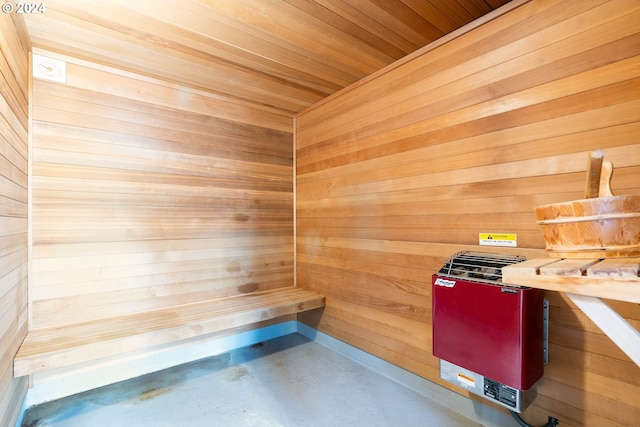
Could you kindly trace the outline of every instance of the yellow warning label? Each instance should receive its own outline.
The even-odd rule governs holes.
[[[457,377],[458,381],[464,385],[472,387],[476,386],[475,385],[475,379],[469,376],[465,375],[461,373],[458,373]]]
[[[502,246],[517,247],[517,234],[513,233],[479,233],[479,244],[487,246]]]

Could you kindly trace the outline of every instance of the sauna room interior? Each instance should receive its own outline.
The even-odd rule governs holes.
[[[442,378],[434,346],[433,277],[453,254],[466,251],[551,260],[535,207],[584,198],[589,155],[599,150],[614,167],[609,186],[615,196],[640,196],[640,0],[426,0],[82,1],[46,0],[36,3],[3,2],[0,21],[0,427],[14,427],[26,407],[212,355],[221,341],[253,331],[313,331],[406,371],[475,405],[508,414],[506,408]],[[639,258],[623,257],[636,278],[523,279],[511,285],[541,288],[548,308],[546,362],[534,399],[521,414],[530,424],[542,425],[552,416],[564,426],[630,427],[640,425],[640,300]],[[607,313],[591,313],[583,301],[593,302]]]

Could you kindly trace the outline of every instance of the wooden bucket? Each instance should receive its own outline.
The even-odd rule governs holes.
[[[640,256],[640,195],[624,195],[584,199],[540,206],[535,209],[538,223],[541,227],[547,250],[552,258],[603,258]]]
[[[604,162],[604,154],[602,150],[595,150],[590,153],[587,165],[587,178],[584,199],[546,205],[535,208],[538,222],[541,227],[547,250],[551,257],[564,258],[607,258],[640,256],[640,195],[632,195],[614,196],[611,191],[610,180],[613,170],[612,162]]]

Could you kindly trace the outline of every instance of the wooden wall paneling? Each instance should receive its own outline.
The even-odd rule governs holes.
[[[296,119],[297,278],[299,286],[318,289],[326,295],[327,304],[323,314],[301,314],[300,319],[328,333],[438,382],[437,359],[430,356],[431,302],[431,275],[441,267],[447,256],[464,249],[527,255],[531,257],[545,256],[543,240],[533,212],[536,205],[583,198],[586,152],[601,147],[614,166],[613,194],[639,194],[640,148],[640,62],[639,3],[626,1],[572,3],[532,1],[475,30],[388,69],[300,113]],[[640,415],[639,389],[640,371],[602,332],[571,303],[552,292],[546,292],[551,302],[551,363],[539,387],[539,397],[524,415],[532,424],[544,423],[549,414],[570,426],[626,425]],[[478,247],[479,232],[510,232],[518,235],[518,248]],[[616,302],[616,308],[631,324],[638,325],[639,305]],[[620,393],[606,393],[609,388],[619,386]],[[394,336],[406,319],[405,329]],[[430,354],[416,357],[421,350]]]
[[[350,93],[350,101],[334,95],[331,112],[323,118],[328,122],[322,130],[316,130],[312,139],[304,138],[301,147],[311,142],[328,139],[341,130],[340,126],[347,125],[347,129],[354,130],[348,125],[350,118],[373,114],[383,115],[386,123],[391,123],[390,118],[407,122],[413,118],[405,113],[417,105],[424,108],[424,103],[413,103],[414,98],[418,100],[429,91],[445,95],[454,91],[448,98],[458,99],[454,95],[470,90],[463,79],[459,85],[451,86],[450,82],[473,75],[478,79],[486,78],[493,83],[492,90],[500,90],[501,86],[496,83],[494,68],[498,67],[501,77],[507,81],[513,76],[537,68],[545,57],[535,50],[552,45],[558,41],[568,37],[561,27],[553,31],[557,34],[537,40],[537,44],[531,53],[523,53],[519,47],[527,37],[549,27],[556,28],[552,25],[563,21],[559,17],[550,22],[540,18],[546,8],[553,10],[561,9],[562,14],[569,15],[582,8],[575,5],[552,3],[541,5],[536,9],[518,8],[492,24],[491,29],[480,27],[474,29],[474,40],[470,41],[466,38],[457,38],[433,50],[423,49],[427,54],[419,61],[399,62],[406,71],[401,77],[389,73],[395,67],[391,66],[376,75],[376,89],[372,91],[369,85],[354,85]],[[491,93],[487,93],[485,88],[478,88],[474,84],[475,78],[468,80],[476,91],[470,99],[471,105],[482,95],[487,99],[491,99]],[[564,31],[583,31],[585,26],[594,26],[590,21],[573,21],[574,25]],[[299,124],[299,132],[303,137],[306,129],[304,122]],[[319,112],[310,109],[303,113],[312,117]],[[605,2],[600,0],[589,3],[588,8]],[[376,98],[384,103],[374,103],[368,102]],[[509,64],[521,64],[520,68],[512,68]],[[367,124],[369,130],[377,121]],[[609,10],[614,20],[617,14]],[[421,56],[419,50],[412,58]],[[526,86],[527,79],[519,83]]]
[[[336,28],[364,42],[369,45],[374,46],[385,55],[396,58],[401,57],[421,46],[418,46],[381,22],[380,16],[373,17],[364,10],[348,2],[340,1],[327,1],[307,2],[298,0],[288,2],[313,15],[322,17],[331,27]],[[425,27],[432,31],[433,25],[425,22]],[[433,7],[427,14],[432,16],[432,12],[437,9]],[[456,26],[449,26],[450,31]],[[442,13],[437,17],[442,19]],[[404,27],[401,23],[398,27]],[[386,13],[391,13],[387,9]]]
[[[179,84],[174,84],[135,74],[118,69],[111,68],[90,62],[64,56],[34,48],[34,52],[60,58],[68,61],[69,73],[66,86],[70,88],[79,88],[91,91],[111,94],[122,100],[138,100],[152,105],[171,108],[175,107],[177,102],[182,110],[194,113],[209,114],[212,109],[216,111],[216,118],[254,125],[268,129],[290,132],[291,124],[291,115],[278,112],[275,108],[265,105],[258,105],[236,100],[230,106],[228,98],[216,93],[185,87]]]
[[[227,85],[226,93],[242,93],[242,99],[258,104],[269,95],[270,105],[282,111],[291,113],[323,97],[321,92],[294,85],[280,79],[239,66],[227,61],[211,61],[209,57],[197,51],[193,52],[180,46],[176,49],[168,39],[162,44],[157,38],[147,37],[143,33],[138,37],[116,29],[120,24],[113,20],[104,25],[100,15],[94,15],[88,20],[75,16],[58,12],[51,6],[48,11],[29,24],[30,30],[40,35],[33,38],[34,44],[47,46],[48,50],[57,50],[48,44],[47,38],[53,40],[66,39],[65,51],[76,57],[98,62],[103,58],[109,58],[109,62],[125,70],[135,70],[146,75],[160,76],[169,81],[205,90],[210,89],[210,85],[202,82],[201,75],[207,75],[210,80]],[[88,50],[85,43],[86,39],[101,40]],[[192,15],[192,26],[198,26],[197,22],[203,16]],[[175,13],[166,6],[161,8],[175,17]],[[207,20],[206,24],[211,26],[211,21]],[[156,16],[158,13],[144,16]]]
[[[263,31],[250,25],[249,18],[255,11],[238,10],[240,5],[219,2],[215,5],[206,5],[175,3],[171,7],[168,3],[160,10],[152,2],[122,3],[112,2],[108,5],[97,4],[92,10],[93,16],[75,14],[90,21],[95,19],[95,15],[120,17],[117,29],[136,37],[157,33],[163,34],[166,39],[163,44],[167,48],[175,49],[195,56],[217,58],[219,64],[244,64],[236,66],[240,71],[258,70],[266,74],[270,74],[282,79],[290,78],[300,86],[306,85],[311,89],[323,93],[336,90],[339,86],[332,80],[341,74],[330,70],[336,66],[330,63],[323,64],[316,60],[304,60],[304,53],[291,44],[284,46],[274,33],[278,26],[273,27],[275,19],[266,20],[269,31]],[[270,57],[256,55],[250,51],[251,46],[270,53]],[[229,12],[240,12],[247,20],[238,20],[225,15]],[[342,82],[352,81],[353,77],[343,73]],[[271,10],[276,10],[278,6],[287,6],[269,4]],[[224,8],[225,14],[214,9]],[[295,68],[290,64],[298,65],[299,69]]]
[[[377,1],[361,1],[357,4],[343,0],[290,0],[278,2],[260,0],[247,3],[223,0],[212,2],[188,2],[169,0],[160,5],[150,0],[132,2],[113,0],[107,3],[91,0],[73,3],[52,0],[46,5],[47,13],[28,15],[26,19],[34,45],[94,62],[113,66],[179,84],[183,84],[238,100],[270,107],[289,114],[296,112],[398,59],[478,18],[484,21],[524,0],[481,2],[474,0],[460,0],[449,5],[435,5],[428,2],[395,2],[390,6]]]
[[[380,153],[396,153],[424,147],[426,141],[438,142],[477,138],[479,142],[492,145],[507,144],[504,140],[486,141],[486,130],[508,133],[512,128],[531,124],[532,129],[541,122],[547,120],[560,124],[563,116],[567,120],[588,116],[586,112],[594,108],[589,103],[600,102],[605,108],[611,100],[594,98],[601,90],[595,88],[592,92],[584,91],[579,85],[583,85],[590,80],[601,82],[605,79],[613,84],[617,82],[631,91],[630,102],[637,101],[633,96],[636,86],[635,80],[628,80],[638,65],[637,57],[626,61],[619,74],[613,72],[614,66],[596,70],[586,75],[577,76],[532,89],[527,92],[453,111],[448,114],[442,114],[445,110],[438,110],[438,116],[404,127],[392,127],[383,133],[368,137],[359,132],[356,145],[354,140],[347,145],[344,139],[339,143],[345,148],[332,147],[328,152],[317,153],[322,145],[316,146],[316,152],[311,152],[302,158],[298,167],[301,174],[315,170],[312,165],[306,165],[311,161],[317,166],[334,167],[354,161],[361,161],[376,157]],[[520,97],[530,100],[544,101],[539,97],[547,97],[549,93],[555,93],[556,99],[550,100],[548,104],[539,102],[528,107],[520,102],[515,111],[506,111],[501,115],[490,113],[501,105],[511,104]],[[544,113],[563,103],[568,107],[562,115],[548,117]],[[322,163],[323,156],[332,155]],[[530,113],[524,116],[516,114],[523,112]],[[385,121],[381,119],[376,126]],[[617,98],[615,104],[621,104]],[[449,163],[439,162],[443,166]],[[303,149],[300,154],[306,154]]]
[[[274,44],[284,45],[289,51],[286,55],[298,54],[300,58],[304,58],[304,52],[322,50],[325,54],[325,63],[308,63],[306,71],[310,74],[315,74],[317,68],[320,75],[327,74],[328,69],[335,73],[341,73],[354,79],[361,75],[366,75],[385,65],[385,57],[381,56],[376,48],[352,36],[338,33],[330,24],[320,21],[316,16],[307,14],[289,2],[285,2],[275,5],[245,4],[228,0],[224,0],[215,6],[220,10],[224,10],[226,15],[230,11],[232,16],[243,16],[242,25],[250,25],[254,29],[246,31],[257,37],[267,37]],[[355,54],[348,47],[355,44],[361,48]],[[282,41],[291,39],[296,40],[296,46]],[[231,25],[237,25],[232,18]]]
[[[22,18],[16,15],[2,13],[0,17],[0,221],[0,425],[13,425],[17,420],[28,385],[27,379],[13,379],[13,358],[27,331],[27,262],[28,258],[27,247],[28,138],[28,113],[29,69],[28,54],[30,47]]]
[[[597,38],[584,46],[574,37],[563,36],[559,41],[540,36],[544,40],[538,41],[531,35],[532,42],[548,44],[539,47],[524,55],[517,52],[521,44],[514,41],[510,50],[504,53],[504,58],[494,59],[474,52],[485,52],[486,38],[467,47],[457,40],[461,50],[437,61],[430,61],[420,68],[408,70],[408,74],[413,80],[407,90],[402,84],[398,87],[395,81],[376,83],[381,85],[384,95],[378,95],[380,103],[365,102],[346,106],[344,114],[325,118],[327,125],[322,132],[314,132],[313,140],[333,144],[333,138],[338,136],[342,125],[350,126],[351,132],[357,125],[357,117],[380,118],[366,124],[366,128],[358,129],[358,138],[374,135],[378,141],[389,141],[381,138],[381,127],[387,127],[389,132],[407,125],[422,126],[430,129],[425,120],[433,116],[434,126],[448,118],[442,113],[451,112],[451,126],[460,121],[467,122],[482,115],[495,115],[495,107],[506,106],[510,109],[514,109],[513,100],[517,100],[521,107],[527,106],[522,101],[539,102],[531,95],[545,96],[562,95],[562,91],[575,91],[575,84],[555,81],[561,76],[569,76],[584,66],[584,61],[579,61],[580,55],[588,55],[590,61],[603,57],[588,49],[594,45],[607,50],[607,39]],[[558,45],[567,44],[567,48],[584,49],[562,61],[554,60],[562,50]],[[631,30],[614,20],[610,25],[613,32],[619,34],[628,34]],[[471,66],[465,61],[465,67],[457,65],[452,72],[452,62],[463,58],[476,66]],[[494,37],[490,41],[496,47],[505,43],[504,39]],[[539,61],[545,61],[547,70],[543,73],[538,72]],[[529,88],[533,91],[526,97],[516,93]],[[546,81],[550,83],[552,88],[536,88]],[[369,92],[372,88],[358,88],[353,92]],[[612,43],[620,45],[628,42],[623,39]],[[299,133],[304,136],[304,120]],[[301,166],[308,160],[302,155]],[[572,32],[583,29],[571,26]],[[503,127],[514,127],[507,121]],[[572,79],[579,84],[582,77]],[[345,144],[349,139],[341,138],[341,143]],[[323,144],[315,144],[318,151]],[[487,86],[481,85],[483,81],[491,84]],[[465,115],[470,113],[475,113],[476,117]],[[439,108],[427,108],[436,104]],[[514,26],[520,32],[520,26]],[[324,136],[327,131],[333,132]],[[616,78],[614,73],[610,78]]]
[[[31,304],[35,328],[124,315],[162,307],[284,287],[293,285],[293,219],[292,118],[268,108],[243,103],[123,71],[52,53],[68,62],[68,84],[34,81],[33,170],[33,280]]]
[[[190,114],[186,112],[174,116],[170,113],[165,113],[166,107],[146,106],[136,105],[135,101],[123,100],[109,94],[104,94],[99,97],[85,90],[65,87],[51,87],[36,85],[41,102],[36,109],[48,126],[70,125],[81,122],[86,124],[85,129],[72,129],[73,135],[97,138],[103,135],[112,146],[124,145],[134,147],[169,151],[172,147],[178,148],[186,142],[193,146],[193,153],[184,153],[183,156],[193,156],[211,151],[222,156],[226,153],[228,158],[233,151],[223,145],[218,147],[210,147],[203,135],[212,137],[220,141],[224,140],[237,146],[237,156],[244,154],[248,160],[263,154],[265,163],[272,163],[282,157],[290,156],[290,148],[280,142],[284,131],[255,126],[247,127],[232,120],[238,120],[237,116],[226,120],[215,117],[208,117],[201,114]],[[116,129],[121,132],[126,131],[136,138],[119,144],[109,141],[108,134]],[[77,111],[61,111],[58,106],[61,99],[69,100],[79,107]],[[155,138],[157,146],[150,147],[150,138]],[[138,113],[133,124],[128,122],[133,118],[132,112]],[[159,124],[166,127],[163,134],[158,128]],[[119,106],[113,106],[116,101]]]

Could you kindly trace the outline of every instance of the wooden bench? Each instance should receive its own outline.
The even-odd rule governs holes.
[[[294,287],[280,289],[215,300],[210,300],[138,313],[56,327],[49,327],[29,331],[14,359],[14,376],[19,377],[41,371],[71,366],[77,364],[196,337],[325,306],[323,296],[314,292]]]

